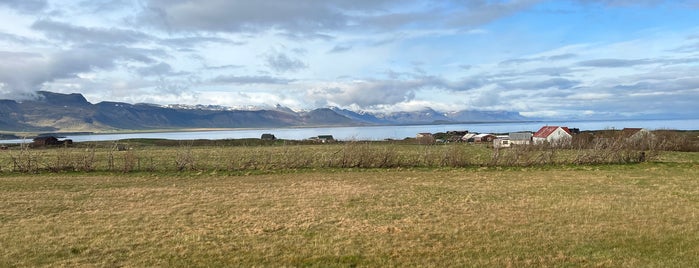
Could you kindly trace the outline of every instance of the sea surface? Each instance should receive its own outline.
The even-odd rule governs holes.
[[[323,127],[297,128],[272,128],[250,129],[239,129],[208,131],[191,131],[147,133],[100,134],[78,135],[68,135],[64,138],[71,139],[75,142],[94,141],[105,141],[140,138],[153,138],[177,140],[185,140],[208,139],[212,140],[223,139],[258,138],[265,133],[272,133],[279,139],[301,140],[320,135],[331,135],[338,140],[370,140],[403,139],[407,137],[415,137],[417,133],[432,133],[452,131],[465,131],[483,133],[505,133],[523,131],[535,132],[543,126],[565,126],[582,130],[596,130],[634,128],[643,128],[651,130],[667,129],[678,130],[699,130],[699,119],[676,119],[672,120],[633,120],[611,121],[557,121],[535,122],[502,122],[426,125],[388,126]],[[0,140],[3,144],[26,143],[32,140]]]

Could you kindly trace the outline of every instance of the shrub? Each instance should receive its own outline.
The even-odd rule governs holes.
[[[324,144],[283,141],[266,144],[258,142],[243,147],[240,141],[225,141],[212,146],[213,142],[180,142],[177,148],[170,142],[165,146],[152,145],[155,141],[129,141],[129,146],[119,146],[125,143],[81,143],[72,147],[50,148],[29,148],[26,144],[17,146],[0,155],[0,164],[15,172],[35,173],[42,171],[56,172],[67,171],[118,171],[122,172],[149,171],[226,170],[230,171],[302,169],[307,168],[383,168],[497,166],[525,166],[571,164],[599,164],[636,163],[654,159],[663,151],[697,151],[696,132],[656,131],[653,136],[632,140],[622,137],[616,130],[575,135],[567,149],[557,148],[554,144],[514,145],[510,148],[495,149],[483,144],[454,143],[422,145],[417,144],[411,139],[404,141],[355,141]]]

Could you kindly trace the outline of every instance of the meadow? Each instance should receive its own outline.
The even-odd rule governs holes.
[[[630,143],[623,139],[588,139],[581,135],[564,148],[546,144],[514,147],[500,150],[494,149],[490,143],[470,144],[466,143],[422,144],[415,140],[379,141],[347,141],[326,143],[308,141],[244,139],[226,140],[203,140],[183,141],[156,139],[123,140],[114,142],[89,142],[67,145],[31,148],[31,144],[16,145],[0,153],[0,172],[38,173],[43,172],[131,172],[204,171],[251,172],[285,170],[337,168],[425,168],[489,166],[530,166],[584,164],[613,164],[634,163],[652,160],[664,151],[699,151],[699,138],[692,133],[647,143]]]
[[[257,266],[363,267],[446,266],[533,267],[550,266],[583,267],[697,267],[699,261],[699,152],[650,152],[648,161],[605,155],[609,163],[574,163],[591,158],[590,149],[547,149],[494,152],[492,148],[464,144],[431,146],[397,143],[283,144],[204,144],[188,142],[142,140],[128,142],[128,150],[121,151],[108,144],[79,144],[71,148],[31,149],[12,148],[0,154],[0,266],[119,266],[133,267],[166,266],[186,267]]]

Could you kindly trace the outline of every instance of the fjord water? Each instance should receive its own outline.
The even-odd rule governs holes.
[[[560,121],[538,122],[499,122],[455,124],[391,126],[322,127],[300,128],[272,128],[250,129],[239,129],[208,131],[196,131],[141,133],[104,134],[80,135],[68,135],[64,138],[71,139],[75,142],[94,141],[104,141],[139,138],[153,138],[177,140],[209,139],[213,140],[222,139],[259,138],[264,133],[270,133],[281,139],[300,140],[321,135],[330,135],[339,140],[369,140],[402,139],[409,137],[415,137],[417,133],[425,132],[430,133],[467,130],[471,132],[486,133],[505,133],[521,131],[529,131],[533,132],[544,126],[566,126],[583,130],[595,130],[633,128],[645,128],[651,130],[665,129],[680,130],[699,130],[699,119],[675,119],[673,120],[635,120],[613,121]],[[4,140],[0,143],[18,143],[28,142],[32,140]]]

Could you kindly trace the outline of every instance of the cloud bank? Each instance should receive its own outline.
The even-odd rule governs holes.
[[[284,104],[300,109],[335,106],[360,110],[392,110],[410,108],[438,107],[444,110],[498,110],[519,111],[532,116],[636,115],[669,113],[699,116],[694,106],[699,99],[699,34],[696,1],[566,0],[562,1],[528,0],[480,1],[312,0],[287,1],[199,0],[88,1],[0,0],[0,12],[6,21],[0,28],[0,98],[14,98],[31,95],[36,90],[51,90],[65,93],[80,92],[94,102],[106,100],[136,102],[214,104],[235,106]]]

